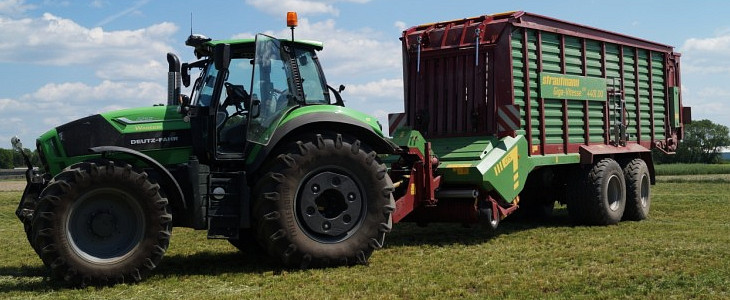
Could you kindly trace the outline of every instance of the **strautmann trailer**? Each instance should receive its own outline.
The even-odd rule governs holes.
[[[387,139],[375,118],[345,107],[340,91],[328,85],[316,53],[324,48],[322,43],[257,35],[255,39],[215,40],[192,34],[187,42],[199,60],[181,64],[175,54],[168,54],[168,104],[161,106],[114,111],[86,117],[49,130],[35,141],[45,171],[35,171],[26,154],[28,184],[16,210],[30,244],[56,279],[72,285],[99,285],[141,281],[160,264],[169,244],[173,226],[207,230],[209,238],[225,239],[246,253],[255,244],[289,267],[365,264],[373,251],[381,247],[394,221],[482,223],[494,230],[502,219],[516,210],[549,213],[556,201],[567,205],[571,217],[584,224],[613,224],[623,219],[639,220],[647,217],[654,174],[650,150],[674,152],[690,113],[681,103],[679,57],[672,47],[523,12],[515,12],[416,26],[403,32],[405,113],[390,115],[393,139]],[[287,27],[296,27],[295,13],[288,14]],[[180,85],[192,86],[190,95],[180,95]],[[200,69],[198,78],[191,81],[191,69]],[[14,148],[22,150],[19,140],[13,139]]]
[[[439,222],[485,222],[495,229],[500,220],[518,208],[533,216],[551,212],[555,202],[566,204],[571,218],[582,224],[606,225],[625,220],[641,220],[648,216],[650,204],[650,185],[655,182],[651,148],[667,153],[674,152],[683,134],[683,124],[690,121],[689,107],[683,107],[680,90],[680,55],[669,46],[525,12],[512,12],[416,26],[408,29],[402,34],[405,113],[389,115],[390,129],[396,143],[406,152],[392,167],[390,175],[397,187],[394,221]]]

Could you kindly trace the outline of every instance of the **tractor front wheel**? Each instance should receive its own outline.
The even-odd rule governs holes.
[[[172,227],[172,217],[167,211],[168,200],[160,195],[159,186],[150,182],[146,173],[135,171],[130,165],[104,161],[92,163],[80,163],[67,168],[57,175],[42,192],[32,223],[34,245],[44,263],[51,271],[54,277],[76,286],[138,282],[159,264],[168,246]]]
[[[272,255],[281,259],[286,265],[303,268],[318,266],[365,264],[373,250],[382,247],[385,234],[391,230],[391,214],[394,209],[394,201],[392,195],[393,186],[384,166],[369,147],[355,138],[339,134],[301,136],[290,144],[264,168],[263,175],[256,187],[258,198],[253,209],[259,241]]]

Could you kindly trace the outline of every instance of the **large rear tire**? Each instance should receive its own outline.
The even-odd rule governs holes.
[[[93,163],[80,163],[65,169],[43,190],[33,220],[34,244],[39,255],[54,277],[74,286],[103,285],[138,282],[147,276],[160,262],[169,244],[172,226],[172,217],[167,211],[168,200],[160,195],[159,185],[151,183],[146,173],[135,171],[130,165],[104,161],[98,161]]]
[[[247,255],[255,255],[262,254],[266,253],[258,242],[256,238],[255,232],[249,228],[244,229],[240,229],[238,239],[228,239],[229,243],[236,248],[241,252]]]
[[[618,223],[621,219],[625,209],[626,201],[626,188],[623,171],[619,165],[615,160],[609,158],[605,158],[594,164],[589,170],[576,173],[568,190],[568,211],[571,218],[578,223],[593,225],[609,225]]]
[[[256,187],[257,200],[254,207],[254,216],[259,240],[272,256],[277,257],[287,266],[301,268],[338,265],[366,264],[372,252],[383,246],[385,234],[391,230],[392,224],[391,214],[395,207],[392,195],[393,185],[383,165],[369,146],[352,137],[339,134],[317,135],[302,135],[290,144],[263,169],[263,175]]]
[[[648,217],[651,202],[650,179],[649,169],[643,159],[634,159],[624,167],[624,174],[626,182],[627,195],[626,200],[626,208],[623,215],[623,219],[637,221],[645,219]]]

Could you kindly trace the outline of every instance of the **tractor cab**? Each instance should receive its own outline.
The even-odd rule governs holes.
[[[190,69],[200,68],[200,75],[194,82],[189,100],[183,102],[184,111],[190,119],[192,136],[201,138],[193,146],[196,156],[213,161],[245,161],[246,153],[256,147],[267,146],[284,115],[302,106],[329,104],[343,104],[338,90],[328,88],[316,54],[322,47],[321,42],[280,40],[261,34],[252,39],[213,41],[193,35],[186,44],[193,46],[197,56],[204,59],[193,63],[182,65],[183,83],[190,83]],[[335,93],[334,102],[331,97],[330,90]]]

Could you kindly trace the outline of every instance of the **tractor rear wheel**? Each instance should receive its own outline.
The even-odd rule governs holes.
[[[571,218],[579,223],[594,225],[608,225],[618,223],[621,219],[625,209],[626,201],[626,188],[623,171],[618,163],[614,160],[609,158],[605,158],[594,164],[589,170],[576,173],[568,190],[568,211]]]
[[[369,146],[350,136],[338,134],[301,135],[264,167],[261,178],[256,187],[257,200],[254,206],[254,215],[259,241],[271,255],[282,260],[285,265],[301,268],[338,265],[366,264],[372,251],[383,246],[385,234],[390,231],[392,224],[391,214],[394,209],[394,201],[392,195],[393,185],[383,165]]]
[[[138,282],[147,276],[160,262],[169,244],[172,226],[172,217],[167,211],[168,201],[160,195],[159,185],[151,183],[146,173],[135,171],[130,165],[104,161],[77,164],[63,170],[43,191],[33,217],[34,245],[44,263],[51,271],[53,276],[71,285],[80,286]]]
[[[263,249],[259,244],[256,238],[255,233],[252,229],[248,228],[244,229],[240,229],[238,239],[228,239],[229,243],[236,248],[241,252],[248,255],[266,253]]]
[[[651,199],[650,184],[650,175],[646,163],[641,159],[634,159],[624,167],[624,174],[626,182],[627,195],[626,200],[626,208],[623,217],[624,220],[630,220],[639,221],[647,218],[649,212]]]

